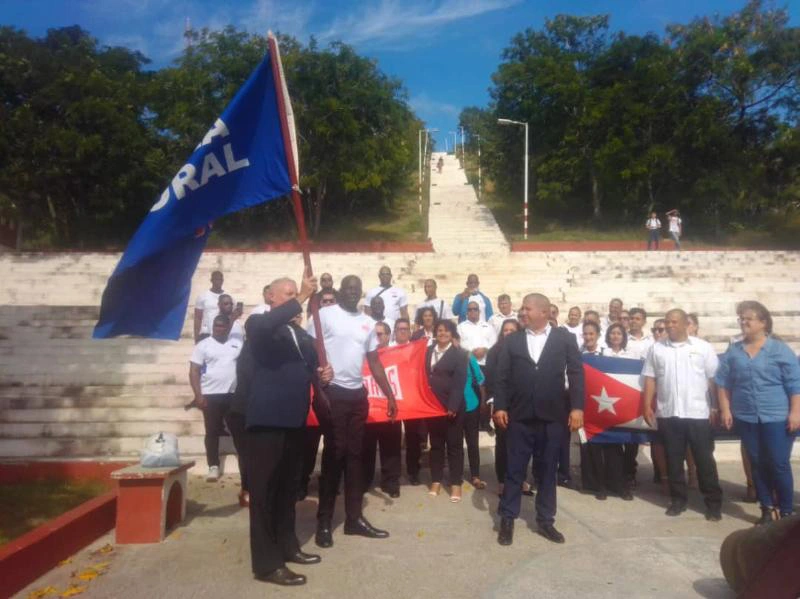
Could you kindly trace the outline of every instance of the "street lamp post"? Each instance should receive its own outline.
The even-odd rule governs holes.
[[[435,129],[418,129],[418,149],[419,159],[418,182],[418,188],[419,212],[421,215],[423,211],[422,200],[423,169],[423,153],[427,158],[427,153],[428,137],[431,132],[436,132],[439,130],[434,128]],[[422,137],[423,132],[425,135],[425,146],[423,152]]]
[[[476,135],[477,145],[477,158],[478,180],[478,200],[482,202],[482,189],[481,166],[481,156],[480,135]]]
[[[462,166],[465,170],[466,167],[465,148],[464,132],[464,128],[462,125],[460,128],[461,133],[461,137],[462,159]]]
[[[529,126],[527,122],[515,121],[510,119],[498,118],[498,124],[503,125],[511,125],[524,126],[525,139],[524,148],[524,196],[523,200],[524,208],[524,240],[527,240],[528,236],[528,182],[529,178],[528,163]]]

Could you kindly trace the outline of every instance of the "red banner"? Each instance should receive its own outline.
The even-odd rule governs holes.
[[[396,400],[398,408],[397,420],[409,420],[441,416],[446,416],[446,411],[435,396],[428,383],[425,371],[426,339],[421,339],[404,345],[384,348],[377,351]],[[363,367],[364,383],[368,393],[370,407],[368,422],[387,422],[387,401],[374,379],[365,360]],[[307,426],[319,425],[312,409],[309,414]]]

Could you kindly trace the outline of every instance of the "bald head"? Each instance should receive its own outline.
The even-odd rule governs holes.
[[[293,279],[287,277],[284,277],[273,280],[269,285],[269,299],[268,303],[274,308],[279,306],[288,301],[296,297],[298,292],[296,284]]]
[[[534,331],[538,331],[543,329],[547,326],[550,316],[550,303],[547,297],[538,293],[531,293],[524,297],[521,311],[525,312],[526,327]]]
[[[679,342],[686,341],[688,337],[688,326],[689,322],[687,314],[683,309],[675,308],[668,311],[665,316],[664,320],[667,334],[670,340],[674,342]]]

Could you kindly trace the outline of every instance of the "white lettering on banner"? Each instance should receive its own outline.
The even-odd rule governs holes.
[[[196,181],[197,169],[192,163],[185,164],[174,177],[170,184],[162,193],[157,203],[151,209],[151,213],[160,210],[168,203],[171,190],[177,200],[183,199],[189,192],[193,192],[206,185],[212,177],[220,177],[240,169],[249,167],[250,163],[247,157],[236,160],[231,142],[222,147],[225,167],[214,152],[209,151],[204,157],[201,174],[200,183]],[[226,137],[230,134],[227,127],[221,119],[217,119],[214,125],[208,132],[196,149],[206,146],[216,137]]]
[[[396,400],[403,400],[403,394],[397,365],[393,365],[385,367],[385,371],[388,381]],[[371,375],[368,375],[363,378],[369,397],[373,397],[385,399],[386,397]]]

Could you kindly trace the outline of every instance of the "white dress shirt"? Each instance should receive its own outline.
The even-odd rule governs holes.
[[[542,331],[535,332],[530,329],[526,329],[526,337],[529,354],[534,363],[538,363],[542,353],[545,344],[548,338],[552,328],[549,323]]]
[[[638,339],[629,334],[626,349],[630,357],[644,360],[646,357],[650,348],[655,343],[651,335],[644,335]]]
[[[433,345],[433,350],[431,354],[430,365],[431,371],[445,353],[451,348],[452,344],[453,343],[449,343],[443,350],[439,350],[438,344]]]
[[[461,347],[471,352],[473,350],[477,348],[484,348],[487,350],[493,346],[497,339],[494,329],[489,323],[484,321],[475,323],[466,319],[458,325],[458,332],[461,338]],[[485,365],[486,359],[486,354],[485,356],[477,361],[481,365]]]
[[[574,335],[576,339],[578,347],[582,347],[583,343],[583,327],[580,323],[573,327],[565,323],[561,326]]]
[[[704,419],[709,418],[708,383],[715,375],[718,365],[718,358],[712,346],[705,341],[695,337],[688,337],[686,342],[673,342],[668,339],[655,343],[650,349],[644,363],[642,375],[656,379],[657,397],[657,405],[656,416],[662,418],[677,417],[681,418]]]

